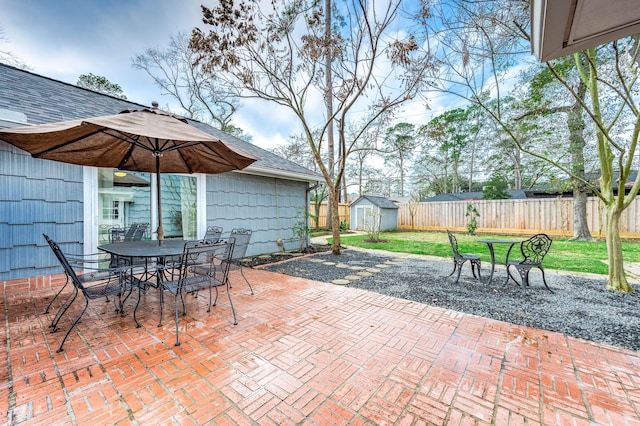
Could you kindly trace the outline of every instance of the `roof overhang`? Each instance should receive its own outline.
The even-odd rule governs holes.
[[[278,178],[295,181],[307,182],[310,184],[314,184],[319,181],[325,181],[322,175],[307,174],[288,171],[266,167],[256,166],[255,163],[241,170],[236,170],[231,172],[237,173]]]
[[[640,33],[640,9],[638,0],[531,0],[531,35],[532,51],[539,61],[544,62],[625,37]]]

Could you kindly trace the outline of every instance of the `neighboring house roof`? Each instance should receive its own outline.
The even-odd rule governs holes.
[[[376,206],[380,208],[387,209],[398,209],[399,207],[394,203],[388,199],[382,196],[362,195],[355,201],[350,205],[354,205],[358,203],[365,198],[367,200]]]
[[[57,122],[96,116],[115,114],[128,109],[138,109],[149,107],[86,89],[3,64],[0,64],[0,126],[17,126]],[[246,173],[286,178],[303,181],[314,182],[323,179],[317,173],[247,142],[218,130],[207,124],[193,120],[188,120],[193,126],[258,158],[255,163],[238,173]]]
[[[475,200],[479,200],[483,199],[483,192],[477,191],[472,192],[452,193],[443,194],[439,194],[432,197],[429,197],[421,200],[421,202],[429,202],[452,201]],[[510,194],[512,199],[526,199],[527,197],[525,190],[507,190],[506,192]]]

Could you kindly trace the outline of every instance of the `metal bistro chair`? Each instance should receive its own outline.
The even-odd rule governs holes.
[[[74,267],[57,244],[46,235],[42,234],[62,266],[69,280],[74,286],[73,292],[57,312],[51,327],[53,332],[57,331],[58,322],[75,300],[78,294],[82,293],[85,299],[85,306],[69,328],[61,342],[57,352],[63,351],[63,346],[70,333],[84,314],[90,301],[108,296],[119,296],[121,303],[115,308],[124,316],[123,305],[132,292],[134,288],[138,288],[138,299],[135,306],[133,317],[137,327],[141,327],[136,318],[136,313],[140,300],[140,282],[137,278],[127,275],[129,267],[109,268],[96,268],[86,265]],[[75,270],[82,270],[82,274]]]
[[[233,270],[240,270],[241,275],[248,285],[253,296],[254,293],[251,285],[243,272],[243,261],[252,235],[252,231],[248,229],[233,229],[231,232],[230,237],[234,239],[235,243],[232,255],[231,254],[230,269]]]
[[[471,270],[473,275],[475,279],[481,280],[481,263],[480,256],[475,255],[471,254],[463,254],[459,253],[458,245],[456,237],[447,229],[448,236],[453,251],[454,257],[453,259],[454,263],[454,270],[448,275],[451,276],[457,271],[455,283],[458,283],[461,272],[462,267],[465,262],[469,261],[471,265]],[[475,274],[477,269],[477,275]]]
[[[162,295],[163,290],[170,292],[175,298],[175,302],[176,346],[180,346],[179,335],[179,301],[182,302],[183,315],[186,315],[185,294],[193,294],[197,298],[199,291],[209,289],[209,304],[207,312],[211,311],[211,305],[216,306],[218,297],[218,287],[227,286],[227,292],[234,319],[233,325],[237,325],[237,320],[229,289],[228,273],[229,269],[229,261],[235,241],[231,238],[227,241],[212,242],[208,240],[196,241],[189,241],[185,243],[184,250],[179,263],[168,268],[166,280],[162,282],[160,320],[159,327],[162,323],[164,299]],[[215,300],[212,297],[212,287],[216,290]]]
[[[546,283],[544,270],[542,266],[543,259],[549,251],[552,243],[551,238],[545,234],[537,234],[527,240],[523,241],[520,245],[520,250],[524,259],[509,261],[507,265],[507,270],[508,274],[507,283],[510,278],[517,282],[513,275],[511,275],[510,268],[513,266],[518,272],[521,278],[520,284],[523,290],[529,286],[529,273],[531,269],[535,267],[541,270],[544,286],[551,292],[554,293]]]
[[[208,226],[204,237],[203,240],[208,240],[214,242],[215,242],[220,238],[223,231],[223,227],[213,226]]]

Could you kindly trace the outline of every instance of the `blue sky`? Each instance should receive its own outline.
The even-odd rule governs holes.
[[[194,27],[201,25],[201,1],[181,0],[0,0],[0,26],[3,30],[4,41],[0,43],[0,50],[10,51],[29,67],[32,72],[66,82],[75,84],[80,75],[91,73],[104,76],[112,82],[120,85],[129,100],[149,106],[153,100],[163,105],[170,102],[170,98],[160,96],[160,91],[145,72],[134,69],[131,65],[131,58],[149,48],[167,49],[170,36],[182,32],[189,34]],[[253,136],[253,142],[261,147],[268,148],[285,141],[291,133],[299,132],[297,122],[285,111],[278,111],[275,106],[263,101],[248,100],[233,122]]]
[[[145,105],[157,100],[162,106],[172,102],[170,98],[161,96],[160,91],[145,72],[133,69],[131,59],[148,48],[166,49],[171,36],[183,32],[189,34],[194,27],[202,26],[200,5],[202,1],[176,0],[0,0],[0,25],[5,40],[0,42],[0,50],[12,52],[35,73],[74,84],[80,75],[91,73],[104,76],[110,81],[120,85],[129,100]],[[252,142],[265,149],[286,142],[290,134],[301,133],[298,119],[286,109],[265,101],[250,99],[243,101],[243,107],[234,117],[234,124],[252,136]],[[401,115],[402,119],[419,125],[450,108],[459,106],[460,100],[434,93],[429,98],[430,110],[425,109],[422,100],[405,106]],[[322,112],[323,105],[314,105]]]

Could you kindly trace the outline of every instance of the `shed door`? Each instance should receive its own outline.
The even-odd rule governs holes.
[[[356,206],[356,219],[355,217],[356,230],[365,230],[371,228],[371,223],[373,216],[373,210],[372,206],[366,205],[364,206]]]

